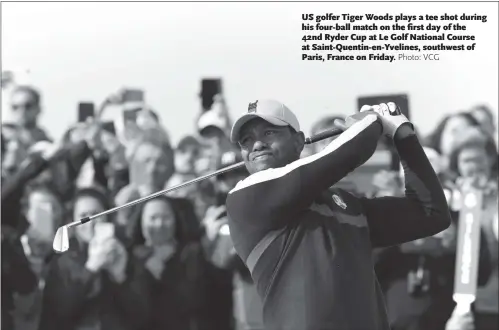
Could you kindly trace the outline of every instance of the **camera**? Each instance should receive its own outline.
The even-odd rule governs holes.
[[[429,292],[430,288],[430,271],[421,265],[420,264],[416,270],[410,270],[408,274],[408,292],[411,296],[416,297],[424,295]]]

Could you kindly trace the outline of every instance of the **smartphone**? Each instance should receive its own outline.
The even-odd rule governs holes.
[[[114,136],[116,136],[116,132],[115,125],[113,121],[106,121],[108,122],[103,122],[101,127],[102,127],[103,130],[108,132],[112,134]]]
[[[88,102],[80,102],[78,105],[78,122],[86,122],[87,119],[95,116],[95,107],[94,103]]]
[[[97,222],[94,227],[94,239],[101,241],[103,241],[111,238],[114,237],[115,233],[115,228],[113,223],[105,222]]]
[[[54,222],[54,211],[51,203],[41,202],[33,205],[33,219],[28,219],[30,220],[30,224],[40,236],[39,239],[46,240],[50,241],[53,237],[55,233]]]
[[[218,94],[222,94],[222,79],[202,79],[201,84],[201,91],[202,107],[204,111],[210,110],[214,102],[214,96]]]
[[[144,102],[144,91],[139,89],[125,89],[123,92],[123,103],[130,102]]]
[[[125,123],[130,122],[131,122],[135,123],[136,121],[139,110],[140,109],[132,109],[130,110],[124,110],[123,113],[123,118]]]

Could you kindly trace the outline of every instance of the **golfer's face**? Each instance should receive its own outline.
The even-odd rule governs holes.
[[[238,142],[241,148],[241,153],[247,169],[250,173],[254,173],[260,171],[271,168],[283,167],[297,158],[295,141],[293,139],[293,135],[288,126],[275,126],[260,118],[255,118],[245,124],[242,128],[240,133],[240,137]]]

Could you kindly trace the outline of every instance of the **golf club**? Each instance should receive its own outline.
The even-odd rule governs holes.
[[[55,252],[60,253],[66,252],[69,248],[69,240],[68,231],[70,228],[84,224],[94,219],[120,210],[121,209],[133,206],[139,204],[184,187],[207,179],[245,166],[243,161],[205,175],[199,177],[175,186],[157,192],[152,194],[102,212],[70,223],[59,228],[56,233],[53,244],[53,248]],[[334,129],[327,130],[305,139],[305,144],[310,144],[341,134],[342,130],[338,128],[332,128]]]

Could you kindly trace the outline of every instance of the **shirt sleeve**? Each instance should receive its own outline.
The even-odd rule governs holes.
[[[441,185],[415,134],[401,139],[394,141],[403,166],[405,177],[405,197],[385,197],[370,199],[365,198],[361,199],[368,223],[373,247],[385,247],[411,241],[437,234],[450,226],[451,219],[445,195]]]
[[[296,213],[306,209],[320,194],[370,158],[376,149],[377,142],[382,132],[382,126],[377,116],[373,114],[367,114],[335,139],[322,151],[314,155],[300,159],[282,168],[270,169],[255,173],[239,183],[229,194],[227,200],[227,206],[230,230],[235,247],[239,255],[248,253],[251,248],[269,231],[281,229],[288,223],[296,218]]]

